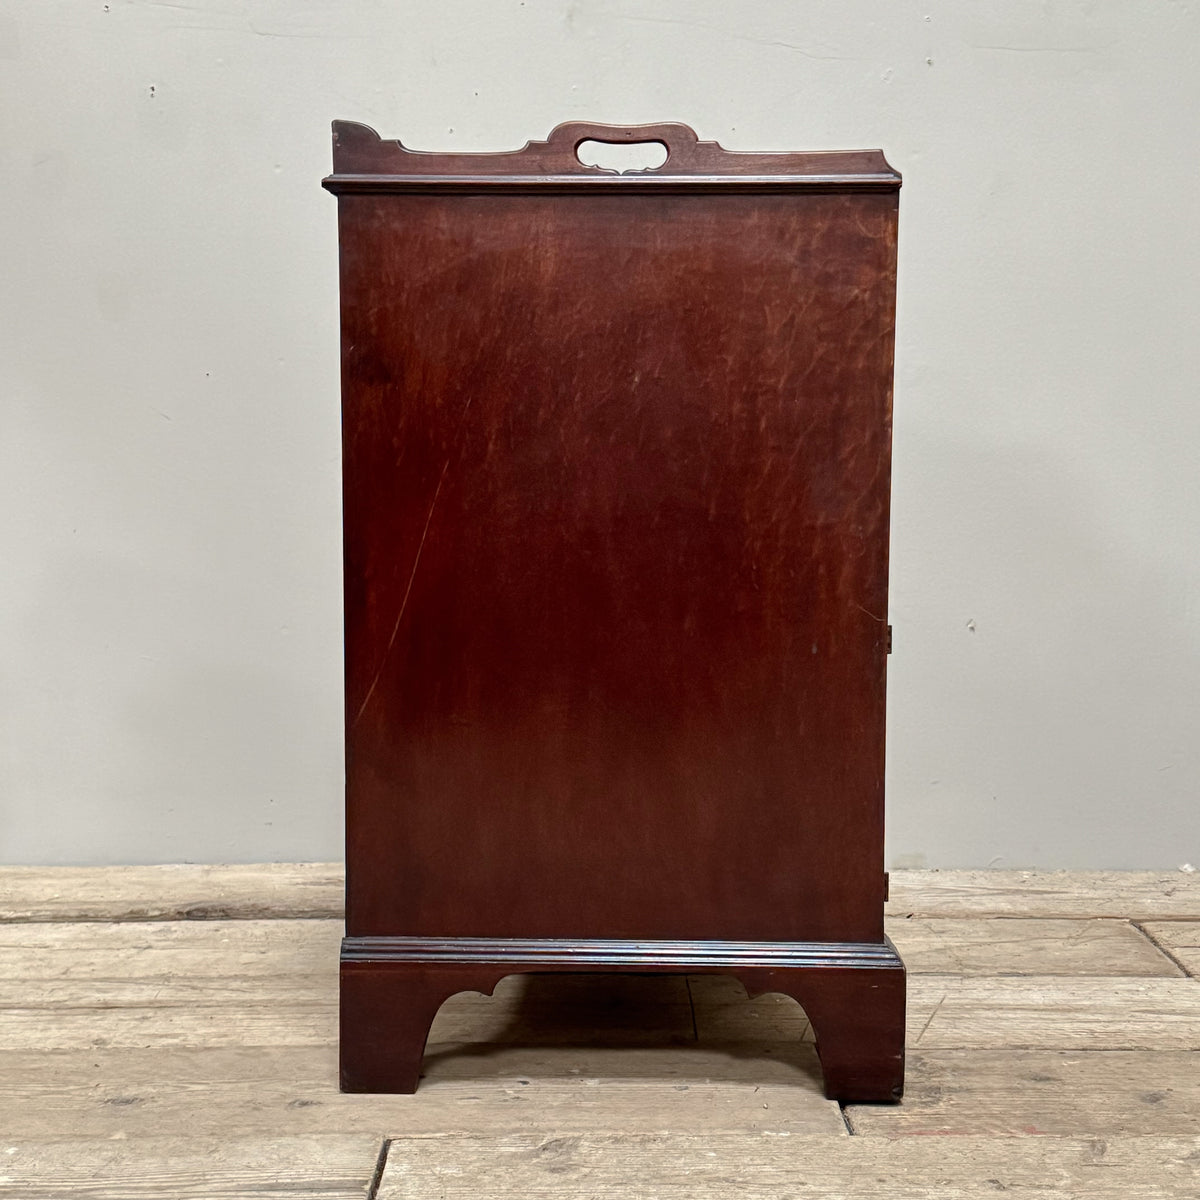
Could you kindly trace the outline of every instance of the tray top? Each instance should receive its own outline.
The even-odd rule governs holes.
[[[679,122],[625,127],[575,121],[558,125],[544,141],[531,141],[518,150],[496,153],[441,153],[409,150],[398,140],[382,140],[374,129],[356,122],[333,122],[334,173],[322,181],[332,193],[493,192],[497,191],[539,193],[766,191],[893,191],[901,186],[901,178],[878,150],[799,152],[730,152],[714,141],[701,141],[690,127]],[[662,167],[622,173],[580,163],[576,151],[587,140],[609,143],[659,142],[668,152]]]

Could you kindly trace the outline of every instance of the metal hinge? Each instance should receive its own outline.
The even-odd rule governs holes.
[[[890,876],[888,872],[884,872],[884,898],[885,902],[889,899],[890,881]]]
[[[891,655],[893,647],[893,638],[892,627],[889,623],[886,628],[886,653]]]

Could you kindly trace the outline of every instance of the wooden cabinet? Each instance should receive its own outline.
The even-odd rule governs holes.
[[[879,152],[753,154],[728,152],[679,125],[618,128],[570,123],[516,153],[418,154],[358,124],[335,123],[332,190],[339,200],[343,379],[348,912],[342,959],[342,1087],[354,1091],[414,1091],[429,1023],[442,1000],[460,989],[489,991],[510,972],[720,972],[800,1000],[816,1029],[828,1094],[843,1100],[897,1099],[903,1072],[904,969],[884,933],[883,798],[891,396],[898,178]],[[669,155],[660,170],[620,175],[581,165],[575,150],[587,138],[609,142],[662,141]]]

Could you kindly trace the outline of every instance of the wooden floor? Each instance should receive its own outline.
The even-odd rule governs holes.
[[[0,1197],[101,1198],[247,1197],[406,1200],[517,1198],[665,1197],[674,1200],[806,1197],[990,1197],[1009,1191],[1042,1199],[1200,1197],[1200,875],[1177,873],[894,872],[888,927],[910,970],[909,1069],[903,1105],[841,1107],[822,1098],[810,1030],[796,1003],[774,994],[748,1001],[736,983],[716,977],[509,977],[491,999],[464,993],[445,1004],[433,1029],[421,1088],[415,1097],[341,1096],[336,1089],[336,972],[342,878],[331,865],[0,870]]]

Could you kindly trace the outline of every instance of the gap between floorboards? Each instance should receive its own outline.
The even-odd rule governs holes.
[[[381,1143],[374,1170],[368,1185],[365,1196],[365,1200],[376,1200],[378,1191],[381,1184],[393,1138],[384,1138]]]
[[[1166,958],[1181,971],[1186,978],[1196,978],[1180,959],[1176,957],[1174,953],[1166,947],[1137,920],[1131,920],[1129,924]]]

